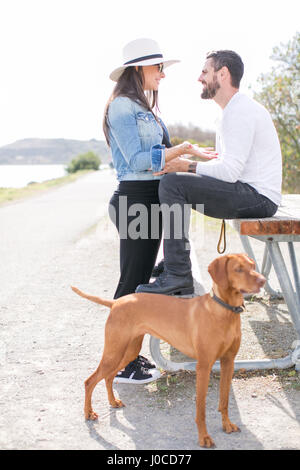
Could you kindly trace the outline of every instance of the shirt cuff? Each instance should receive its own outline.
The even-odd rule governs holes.
[[[163,145],[158,144],[151,147],[151,170],[155,173],[160,171],[164,168],[165,164],[165,146]]]
[[[209,160],[211,161],[203,162],[198,162],[196,168],[196,174],[201,175],[212,176],[213,171],[209,170],[212,168],[212,165],[208,163],[214,162],[213,161],[215,160]]]
[[[201,173],[200,167],[199,163],[201,162],[198,162],[196,168],[196,174],[200,175]]]

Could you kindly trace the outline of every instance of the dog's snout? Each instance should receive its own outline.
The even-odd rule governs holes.
[[[257,280],[258,285],[261,287],[265,284],[266,280],[266,278],[262,275],[258,275]]]

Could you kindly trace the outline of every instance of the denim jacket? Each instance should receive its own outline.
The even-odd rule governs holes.
[[[119,181],[130,180],[149,180],[160,179],[162,176],[154,176],[153,173],[159,171],[164,167],[165,161],[165,145],[162,144],[163,136],[163,129],[169,139],[168,132],[163,122],[159,119],[160,125],[155,119],[152,113],[148,111],[141,105],[126,97],[118,96],[110,103],[108,113],[110,144],[112,155],[113,163],[117,173],[117,177]]]

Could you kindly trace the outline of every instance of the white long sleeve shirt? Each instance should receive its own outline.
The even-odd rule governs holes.
[[[276,130],[269,112],[260,104],[246,95],[236,92],[223,110],[222,117],[216,135],[216,150],[219,154],[219,158],[206,162],[197,162],[196,174],[207,175],[231,183],[239,181],[247,183],[253,187],[260,193],[279,205],[281,201],[282,167],[282,158],[279,140]]]

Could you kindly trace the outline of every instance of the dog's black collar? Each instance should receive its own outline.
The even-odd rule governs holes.
[[[210,294],[211,298],[224,307],[232,311],[237,314],[239,314],[246,310],[244,305],[235,307],[228,304],[223,301],[218,297],[217,297],[213,291],[212,289],[210,292]]]

